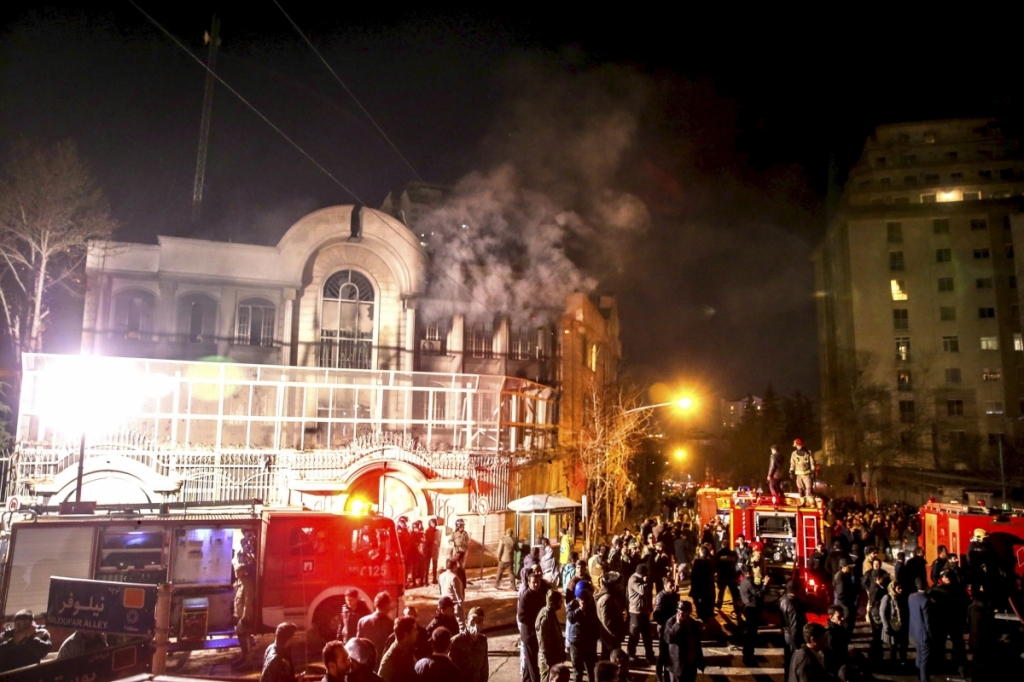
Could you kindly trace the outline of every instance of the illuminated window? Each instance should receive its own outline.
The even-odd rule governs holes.
[[[1004,412],[1004,405],[1003,401],[993,400],[987,400],[985,404],[985,412],[989,415],[1002,415]]]
[[[598,363],[599,352],[599,348],[598,344],[593,344],[590,346],[590,350],[588,362],[588,366],[590,370],[596,372]]]
[[[909,329],[909,318],[907,309],[895,309],[893,312],[894,329]]]
[[[947,416],[963,416],[963,400],[957,399],[949,399],[947,402]]]
[[[275,306],[268,301],[261,299],[248,299],[241,302],[238,307],[236,323],[236,335],[235,344],[242,345],[261,346],[268,347],[273,345],[275,324]]]
[[[942,249],[936,249],[936,262],[941,263],[951,262],[952,260],[951,249],[947,248]]]
[[[938,278],[938,292],[950,292],[954,291],[954,279],[951,277]]]
[[[953,384],[960,384],[962,377],[960,368],[945,368],[945,379],[946,383]]]
[[[891,280],[891,288],[892,300],[897,301],[907,300],[908,296],[905,287],[905,280]]]
[[[950,224],[948,219],[933,219],[933,234],[945,234],[950,232]]]
[[[979,318],[984,319],[990,319],[996,316],[994,307],[982,307],[978,309],[979,314]]]
[[[367,277],[353,270],[343,270],[333,274],[325,280],[322,290],[320,333],[319,364],[323,367],[366,369],[371,367],[374,329],[375,295],[374,288]]]
[[[973,255],[975,259],[986,259],[990,258],[990,249],[986,248],[973,249]]]
[[[998,337],[980,337],[980,346],[981,350],[998,350]]]
[[[982,374],[983,381],[991,382],[992,381],[1001,381],[1001,370],[997,369],[992,369],[984,368]]]
[[[971,219],[970,224],[970,230],[987,230],[987,219]]]
[[[913,423],[915,420],[915,408],[913,400],[901,400],[899,403],[899,407],[900,421],[903,423]]]
[[[909,361],[910,357],[910,337],[896,337],[895,341],[896,349],[896,359],[899,361]]]
[[[901,271],[905,269],[904,252],[889,252],[889,266],[891,271]]]
[[[1024,351],[1024,336],[1020,333],[1014,333],[1013,336],[1014,351],[1018,351],[1019,352]]]
[[[956,321],[956,308],[952,306],[941,306],[939,310],[940,310],[940,321]]]
[[[939,191],[936,195],[936,200],[939,202],[953,202],[962,200],[962,193],[958,190],[949,190],[947,191]]]
[[[890,243],[902,243],[902,227],[900,222],[888,222],[886,226],[887,228],[887,241]]]
[[[897,391],[912,391],[912,384],[911,371],[907,369],[905,370],[897,370]]]
[[[976,281],[976,289],[989,289],[993,288],[993,278],[977,278]]]
[[[943,352],[959,352],[959,342],[957,336],[942,336]]]

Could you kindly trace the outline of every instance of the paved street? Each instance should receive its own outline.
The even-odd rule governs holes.
[[[784,682],[782,638],[781,631],[770,622],[762,631],[761,646],[756,649],[757,665],[751,668],[744,665],[740,651],[730,648],[734,621],[731,607],[727,601],[723,609],[707,629],[704,645],[707,668],[698,680],[751,680],[761,682]],[[511,589],[493,589],[493,573],[485,572],[485,579],[474,581],[472,570],[466,598],[473,605],[481,605],[487,613],[491,678],[492,682],[516,682],[520,680],[518,652],[518,634],[514,626],[515,594]],[[244,671],[234,671],[229,664],[238,650],[197,652],[184,662],[180,656],[172,663],[181,663],[167,672],[173,674],[218,678],[257,679],[260,671],[254,668]],[[421,624],[426,625],[432,616],[437,587],[411,589],[407,594],[407,603],[418,607]],[[319,642],[308,642],[300,632],[294,648],[298,670],[319,663]],[[885,668],[875,675],[878,680],[913,682],[917,680],[916,671],[911,669],[900,671]],[[853,647],[866,655],[869,642],[867,626],[859,625],[854,636]],[[643,666],[633,671],[631,679],[638,682],[656,679],[653,667]],[[933,682],[952,682],[963,678],[935,674]],[[260,652],[272,641],[271,635],[259,637]]]

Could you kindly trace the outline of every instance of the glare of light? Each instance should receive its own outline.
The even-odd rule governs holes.
[[[960,190],[951,190],[949,191],[940,191],[936,193],[936,202],[947,202],[962,201],[962,196]]]
[[[687,454],[685,449],[680,448],[675,451],[675,455],[676,459],[681,461],[685,459]]]
[[[693,402],[692,398],[688,397],[683,397],[676,401],[677,406],[684,410],[688,410],[693,406]]]
[[[117,360],[87,356],[69,356],[51,363],[38,376],[30,407],[39,415],[44,428],[69,437],[81,434],[98,435],[121,429],[128,420],[144,411],[152,411],[155,407],[154,402],[173,391],[175,380],[169,376],[135,371],[134,365]]]
[[[359,498],[355,498],[349,503],[350,511],[357,515],[363,515],[367,514],[370,508],[370,503],[365,500]]]

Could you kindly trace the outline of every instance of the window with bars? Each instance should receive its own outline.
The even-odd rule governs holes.
[[[244,345],[270,347],[274,345],[275,319],[275,306],[268,301],[261,299],[248,299],[243,301],[238,305],[235,340],[236,345]]]
[[[528,360],[533,358],[534,356],[536,330],[528,327],[514,327],[511,331],[509,349],[509,358],[515,360]]]
[[[354,270],[343,270],[334,273],[325,280],[322,290],[319,361],[320,366],[340,368],[371,369],[374,330],[375,292],[370,280],[364,275]]]
[[[493,329],[491,324],[478,323],[471,326],[469,330],[469,342],[468,344],[471,356],[475,358],[489,358],[493,357]]]
[[[126,339],[139,340],[145,338],[152,329],[152,318],[155,305],[155,296],[148,292],[134,290],[118,292],[114,298],[112,329],[118,335]]]

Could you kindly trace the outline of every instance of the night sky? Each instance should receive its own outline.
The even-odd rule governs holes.
[[[565,244],[566,251],[601,290],[618,295],[627,366],[638,376],[667,382],[694,383],[710,396],[739,397],[774,383],[777,390],[818,393],[811,250],[824,229],[828,209],[868,133],[879,123],[992,114],[1019,121],[1022,101],[1015,20],[928,17],[890,12],[868,17],[747,14],[738,6],[723,14],[645,9],[550,15],[521,9],[516,15],[413,12],[285,2],[287,10],[424,180],[450,185],[507,164],[517,169],[524,187],[583,215],[607,195],[637,197],[647,209],[645,225],[613,235],[597,230],[591,244]],[[223,25],[217,72],[349,189],[339,187],[220,85],[214,99],[202,221],[189,220],[205,72],[128,2],[6,10],[0,46],[0,139],[6,148],[14,138],[74,139],[105,192],[119,225],[118,239],[152,242],[161,234],[273,244],[297,218],[320,207],[359,201],[374,208],[415,176],[318,60],[272,1],[182,11],[146,1],[140,5],[203,59],[202,37],[216,11]],[[79,322],[73,301],[62,306],[65,322],[51,334],[50,349],[75,351]]]

